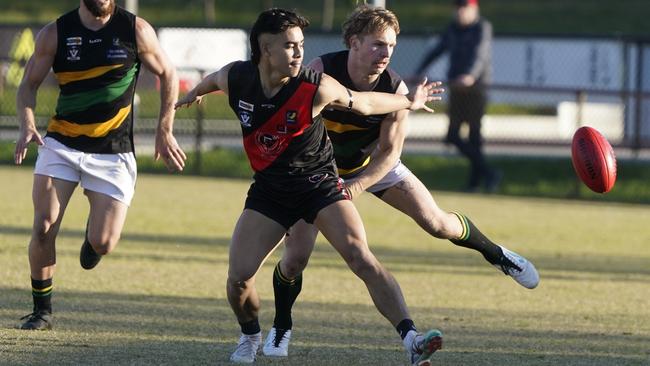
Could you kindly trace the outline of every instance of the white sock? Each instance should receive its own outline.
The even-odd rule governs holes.
[[[413,346],[417,332],[413,330],[410,330],[404,338],[403,340],[403,344],[406,350],[409,352],[415,351],[414,347]]]

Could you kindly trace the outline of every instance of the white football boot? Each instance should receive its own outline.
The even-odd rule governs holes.
[[[407,348],[407,355],[412,366],[431,366],[432,362],[431,360],[434,353],[438,350],[442,348],[442,333],[438,330],[433,329],[424,334],[417,333],[416,335],[414,331],[406,337],[412,338],[410,342],[406,339],[405,345]]]
[[[505,257],[512,265],[507,264],[495,265],[495,267],[507,275],[511,276],[514,280],[522,286],[529,289],[533,289],[539,284],[539,275],[536,269],[532,263],[523,257],[499,245],[502,250]]]
[[[288,357],[288,347],[291,336],[291,330],[277,330],[274,326],[269,332],[266,339],[263,349],[263,354],[267,356],[276,357]]]
[[[237,363],[254,363],[256,359],[256,355],[259,348],[262,342],[262,333],[260,332],[256,334],[250,335],[242,334],[239,340],[239,342],[235,350],[230,357],[230,361]]]

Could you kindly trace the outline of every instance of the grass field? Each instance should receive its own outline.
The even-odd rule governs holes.
[[[370,195],[363,195],[357,203],[365,222],[371,248],[398,279],[419,328],[438,327],[445,333],[445,345],[436,358],[436,365],[608,365],[650,365],[650,231],[647,225],[650,207],[641,205],[518,198],[433,192],[441,207],[467,213],[489,236],[532,259],[541,273],[541,285],[533,291],[525,290],[486,264],[480,255],[427,236],[417,226]],[[78,191],[68,209],[57,244],[58,266],[55,282],[55,330],[50,332],[26,332],[12,329],[31,307],[26,249],[31,227],[31,169],[1,166],[0,198],[0,365],[225,365],[236,340],[238,327],[225,298],[225,281],[229,238],[249,183],[244,180],[148,175],[140,175],[137,190],[120,246],[94,270],[86,273],[79,267],[78,256],[88,204]],[[405,358],[394,329],[376,312],[366,291],[331,248],[321,238],[305,275],[304,290],[294,310],[294,336],[288,360],[257,359],[259,365],[405,365]],[[261,269],[257,285],[263,299],[261,323],[265,333],[272,323],[271,273],[277,254]]]

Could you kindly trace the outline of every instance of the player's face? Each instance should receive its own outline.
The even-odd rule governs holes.
[[[302,64],[304,53],[304,38],[302,30],[298,27],[292,27],[282,33],[274,35],[267,35],[268,43],[266,43],[266,50],[269,61],[273,69],[280,74],[293,77],[297,76],[300,70]]]
[[[115,6],[114,0],[83,0],[83,4],[90,12],[94,16],[99,18],[108,16],[112,14],[114,10]]]
[[[366,65],[368,74],[380,74],[385,70],[389,63],[396,44],[396,33],[393,28],[387,28],[387,29],[370,34],[364,35],[359,38],[359,42],[356,44],[357,50],[356,50],[361,60],[361,65]]]

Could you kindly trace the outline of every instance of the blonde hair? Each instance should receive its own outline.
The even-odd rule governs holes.
[[[370,34],[378,31],[382,31],[391,28],[399,35],[400,29],[398,20],[395,14],[391,11],[381,7],[373,7],[365,4],[356,8],[355,10],[342,25],[343,31],[343,40],[347,48],[350,48],[350,41],[352,36]]]

